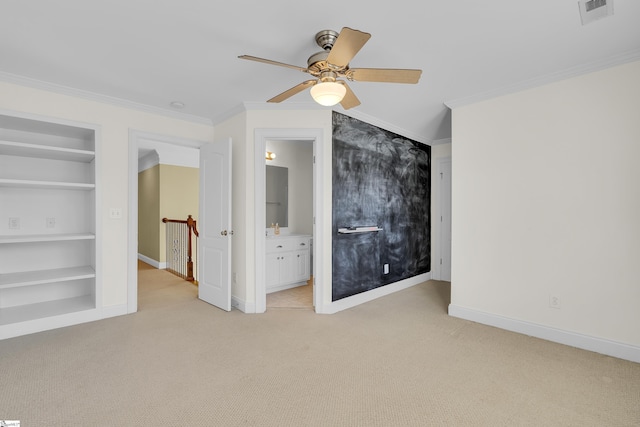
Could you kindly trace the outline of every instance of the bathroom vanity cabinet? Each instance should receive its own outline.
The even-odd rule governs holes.
[[[266,292],[269,293],[287,289],[306,284],[310,277],[310,244],[311,236],[303,235],[281,235],[266,238]]]

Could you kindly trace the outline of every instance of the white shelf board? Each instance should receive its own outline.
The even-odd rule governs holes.
[[[0,274],[0,289],[35,285],[59,282],[84,279],[95,277],[95,272],[93,268],[88,266],[35,271],[12,273]]]
[[[32,157],[56,160],[61,160],[81,162],[87,163],[93,161],[96,152],[92,151],[75,149],[60,147],[35,144],[25,143],[12,141],[0,140],[0,154],[25,157]]]
[[[95,189],[95,184],[64,182],[42,181],[0,178],[0,186],[19,188],[32,188],[55,189],[78,190],[91,190]]]
[[[340,228],[338,229],[338,233],[343,234],[364,233],[371,232],[384,231],[382,230],[384,229],[373,226],[375,227],[367,227],[345,228]]]
[[[78,297],[17,306],[5,308],[0,308],[0,325],[6,325],[16,323],[29,321],[48,317],[66,314],[87,310],[95,309],[95,303],[92,296],[88,295]]]
[[[78,240],[88,240],[95,239],[95,235],[91,233],[77,233],[73,234],[57,234],[35,235],[0,235],[0,244],[23,243],[48,242]]]

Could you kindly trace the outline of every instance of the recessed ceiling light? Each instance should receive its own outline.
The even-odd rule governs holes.
[[[185,104],[182,102],[178,101],[174,101],[170,103],[170,106],[175,109],[181,109],[185,107]]]

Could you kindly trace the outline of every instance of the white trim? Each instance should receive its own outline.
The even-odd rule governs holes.
[[[105,318],[115,317],[128,314],[128,309],[127,304],[119,304],[115,305],[103,307],[102,314],[102,318],[107,319]]]
[[[534,78],[478,94],[462,98],[445,101],[445,105],[452,109],[494,98],[514,93],[555,82],[593,72],[635,61],[640,59],[640,49],[634,49],[608,58],[557,72]]]
[[[431,146],[448,144],[452,142],[452,138],[441,138],[443,139],[434,140],[431,142]]]
[[[139,253],[138,254],[138,260],[142,261],[156,268],[157,269],[166,269],[166,262],[160,262],[156,260]]]
[[[264,183],[266,178],[264,154],[267,140],[306,140],[313,141],[313,150],[315,158],[314,173],[314,187],[313,192],[315,221],[313,239],[314,244],[313,263],[314,280],[316,288],[314,294],[314,305],[317,313],[322,313],[324,309],[322,276],[323,270],[322,242],[323,238],[323,213],[324,205],[322,201],[323,189],[322,179],[323,161],[322,155],[323,129],[255,129],[254,138],[255,149],[254,163],[255,239],[255,305],[253,313],[262,313],[266,311],[265,256],[265,226],[264,219],[266,215],[265,200],[266,196]]]
[[[0,325],[0,340],[60,328],[94,321],[103,319],[104,315],[103,310],[99,308],[95,308],[76,312],[35,319],[18,323],[13,323],[4,325]]]
[[[335,301],[325,305],[323,313],[326,314],[333,314],[343,310],[348,309],[384,296],[415,286],[431,279],[431,272],[429,272],[386,285],[361,293]]]
[[[235,308],[239,310],[244,313],[256,313],[256,311],[255,304],[251,303],[248,303],[244,300],[240,299],[235,296],[231,296],[231,304],[232,308]]]
[[[450,304],[448,310],[449,315],[455,317],[507,330],[578,348],[635,362],[640,364],[640,347],[595,337],[524,321],[510,318]]]
[[[437,187],[438,207],[439,211],[435,219],[432,217],[432,232],[433,230],[433,222],[437,222],[438,236],[438,248],[433,247],[431,263],[433,279],[438,280],[442,280],[442,266],[440,262],[443,252],[443,237],[444,231],[442,225],[442,221],[438,221],[437,218],[443,216],[443,204],[444,188],[442,179],[438,179],[443,169],[443,164],[452,164],[452,157],[449,156],[437,158],[435,163],[437,167],[435,176],[438,181]],[[449,235],[449,240],[451,240],[451,235]],[[448,197],[452,197],[450,193]],[[433,243],[433,235],[431,240]],[[452,191],[449,188],[449,193]]]
[[[155,141],[193,148],[199,147],[207,142],[158,134],[154,134],[133,129],[129,129],[129,148],[128,153],[129,159],[128,183],[129,199],[128,219],[127,278],[127,313],[133,313],[137,311],[137,306],[138,282],[137,277],[138,239],[138,148],[141,140],[146,140],[144,142]]]
[[[142,172],[146,170],[154,167],[160,164],[160,159],[157,151],[153,150],[138,160],[138,173]]]
[[[130,128],[129,133],[129,148],[128,152],[129,160],[128,170],[129,175],[128,179],[129,185],[128,191],[129,195],[128,202],[128,216],[127,221],[128,225],[127,262],[127,313],[133,313],[137,312],[138,276],[137,256],[138,252],[138,133]]]
[[[187,114],[172,110],[157,107],[128,100],[62,85],[26,77],[4,72],[0,72],[0,81],[52,92],[68,96],[76,97],[135,110],[169,117],[200,124],[212,125],[212,120],[209,118]]]

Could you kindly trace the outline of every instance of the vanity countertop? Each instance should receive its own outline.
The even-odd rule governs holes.
[[[310,237],[312,236],[307,234],[303,234],[291,233],[293,234],[289,234],[269,235],[265,237],[268,239],[277,239],[291,237],[291,238],[300,237]]]

